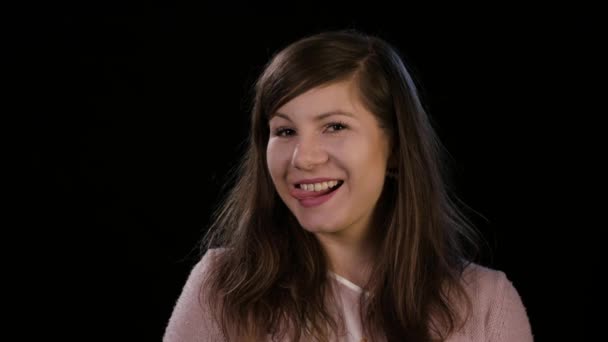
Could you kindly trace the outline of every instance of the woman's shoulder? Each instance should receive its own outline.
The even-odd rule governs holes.
[[[207,250],[191,270],[180,295],[174,307],[163,337],[163,342],[190,341],[213,341],[218,340],[219,331],[211,319],[210,312],[203,302],[201,296],[205,294],[202,290],[202,286],[209,273],[210,267],[215,264],[225,251],[224,247]]]
[[[226,253],[227,249],[223,247],[218,248],[212,248],[208,249],[202,256],[195,266],[194,265],[193,271],[202,271],[217,263],[220,258]]]
[[[512,282],[503,271],[491,268],[474,263],[470,263],[464,270],[462,277],[463,284],[473,303],[476,308],[488,310],[496,309],[498,305],[505,301],[515,301],[521,303],[521,299],[517,290]]]
[[[185,286],[200,285],[211,267],[214,266],[225,252],[227,250],[224,248],[214,248],[212,249],[208,249],[200,258],[192,268],[189,275],[187,280]]]
[[[526,309],[516,288],[505,272],[473,263],[470,263],[465,269],[462,276],[463,284],[472,304],[472,310],[469,323],[467,324],[469,332],[482,331],[487,339],[495,341],[532,341],[532,334]]]
[[[491,294],[495,293],[505,286],[509,281],[505,273],[499,270],[490,268],[476,263],[470,262],[465,268],[462,277],[465,287],[469,291],[475,292],[479,294]]]

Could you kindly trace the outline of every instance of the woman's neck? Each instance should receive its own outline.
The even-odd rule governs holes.
[[[323,234],[316,234],[327,256],[329,270],[347,279],[359,287],[363,288],[366,284],[373,265],[375,252],[370,239],[347,239],[342,236]]]

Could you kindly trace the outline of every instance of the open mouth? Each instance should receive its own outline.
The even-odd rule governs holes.
[[[319,206],[329,200],[344,183],[342,180],[333,180],[333,181],[311,184],[295,184],[291,191],[291,195],[304,207],[309,208]]]

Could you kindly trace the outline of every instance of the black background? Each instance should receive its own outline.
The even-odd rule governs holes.
[[[581,307],[591,275],[577,233],[586,227],[576,208],[590,208],[574,195],[579,190],[574,180],[586,176],[574,172],[587,167],[584,153],[572,142],[585,137],[586,98],[594,96],[590,86],[597,27],[591,11],[515,8],[436,8],[429,10],[393,7],[333,9],[303,5],[277,13],[252,5],[225,4],[219,8],[154,4],[144,6],[39,8],[32,11],[21,31],[27,51],[23,79],[28,88],[26,139],[27,179],[22,189],[30,209],[21,223],[28,248],[18,256],[24,262],[20,273],[33,281],[17,285],[31,292],[26,305],[16,312],[42,319],[39,328],[21,330],[24,335],[44,333],[63,338],[158,341],[192,265],[197,261],[199,240],[220,197],[226,174],[235,164],[247,134],[251,84],[275,51],[304,35],[328,29],[354,28],[384,37],[401,51],[421,87],[420,91],[443,142],[453,158],[454,185],[460,198],[480,215],[471,216],[492,248],[481,262],[505,272],[523,297],[537,341],[546,341],[570,333],[585,334],[576,322],[591,322]]]

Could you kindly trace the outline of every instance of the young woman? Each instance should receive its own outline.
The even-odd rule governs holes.
[[[323,33],[296,41],[275,55],[256,82],[249,146],[233,188],[217,214],[207,236],[204,256],[192,271],[167,326],[164,341],[532,341],[528,316],[517,292],[504,273],[471,263],[466,252],[475,234],[447,193],[440,144],[421,104],[412,79],[396,50],[382,39],[351,31]]]

